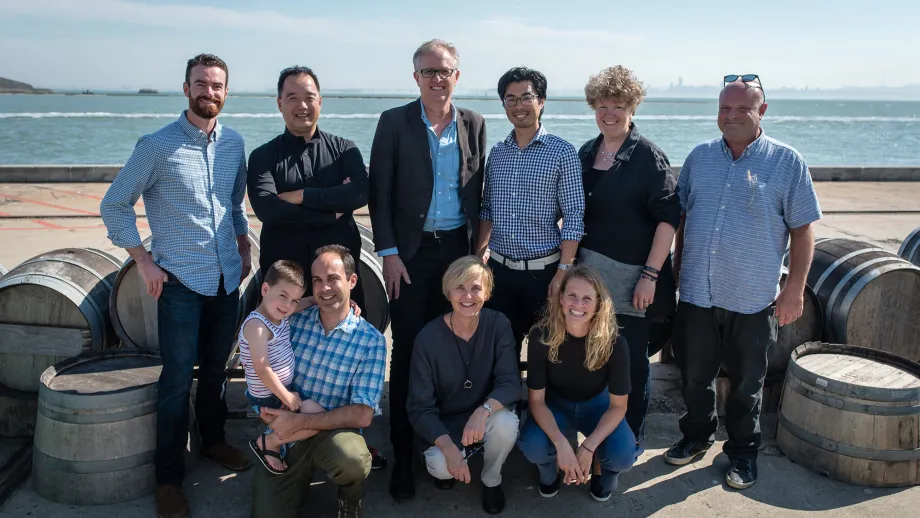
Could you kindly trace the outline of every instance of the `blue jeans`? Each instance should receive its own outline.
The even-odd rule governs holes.
[[[552,413],[558,427],[563,434],[568,434],[572,427],[586,436],[592,433],[610,404],[609,392],[605,390],[587,401],[579,402],[568,401],[548,391],[546,395],[546,405]],[[636,448],[635,436],[624,418],[617,427],[595,450],[595,455],[600,462],[601,470],[600,481],[605,490],[614,491],[617,487],[619,473],[627,471],[634,465]],[[530,415],[527,419],[520,434],[518,445],[527,460],[537,465],[541,484],[548,485],[554,482],[559,472],[556,457],[556,450],[551,440]]]
[[[227,415],[225,392],[227,378],[226,367],[233,345],[239,317],[237,291],[227,294],[224,290],[222,276],[217,296],[204,296],[190,290],[169,273],[158,302],[158,328],[161,360],[164,365],[158,382],[157,418],[157,447],[155,457],[155,471],[158,484],[180,484],[184,477],[184,454],[186,450],[189,421],[189,399],[195,363],[199,365],[195,411],[204,450],[225,441],[224,426]]]

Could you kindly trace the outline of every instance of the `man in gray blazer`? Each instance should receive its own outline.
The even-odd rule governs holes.
[[[413,55],[414,77],[420,89],[420,99],[381,113],[372,147],[369,167],[370,183],[369,207],[377,253],[383,258],[386,287],[389,295],[393,341],[390,372],[390,422],[395,461],[390,486],[391,495],[398,500],[414,497],[413,456],[413,433],[406,410],[411,353],[416,336],[424,325],[451,308],[441,292],[441,279],[448,265],[456,259],[470,253],[479,231],[479,210],[482,190],[486,140],[485,124],[480,114],[454,106],[451,96],[459,78],[459,60],[456,48],[443,40],[431,40],[421,45]]]

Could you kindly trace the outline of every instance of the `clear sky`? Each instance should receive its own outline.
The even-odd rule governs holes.
[[[551,91],[579,91],[590,74],[618,63],[633,69],[645,84],[661,88],[682,78],[685,85],[718,85],[725,73],[759,73],[766,87],[900,86],[920,83],[917,52],[920,47],[920,0],[835,1],[819,0],[765,0],[744,2],[716,0],[608,1],[560,0],[501,1],[471,0],[448,2],[413,0],[202,0],[198,2],[138,0],[0,0],[0,76],[51,88],[132,89],[144,87],[180,90],[186,59],[200,52],[216,53],[229,64],[231,92],[272,89],[281,68],[295,63],[314,67],[325,89],[413,90],[411,55],[420,43],[435,36],[457,44],[461,59],[460,88],[465,91],[492,90],[502,72],[515,65],[527,65],[546,73]]]

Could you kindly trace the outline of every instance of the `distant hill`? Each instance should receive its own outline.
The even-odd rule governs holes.
[[[45,89],[35,89],[32,85],[0,77],[0,93],[23,93],[32,94],[51,93],[51,90]]]

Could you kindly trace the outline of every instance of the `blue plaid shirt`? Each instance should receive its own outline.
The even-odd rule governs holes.
[[[217,295],[219,279],[223,274],[226,293],[232,293],[239,285],[243,267],[235,236],[247,235],[248,225],[244,204],[247,173],[243,138],[238,133],[217,123],[209,140],[208,135],[189,122],[184,111],[177,121],[139,139],[131,156],[112,183],[100,205],[100,212],[113,244],[123,248],[133,248],[142,244],[137,228],[134,206],[139,198],[143,196],[148,222],[153,236],[151,252],[154,260],[160,267],[176,276],[186,287],[202,295]]]
[[[563,240],[579,241],[584,233],[583,218],[585,205],[580,161],[575,148],[563,139],[548,133],[542,123],[535,136],[523,149],[518,147],[513,130],[505,140],[494,145],[487,160],[480,218],[492,222],[492,230],[489,248],[512,260],[529,260],[545,257],[558,251]],[[563,222],[561,230],[557,224],[561,216]]]
[[[744,314],[756,313],[768,307],[778,295],[780,271],[790,229],[804,226],[821,218],[821,211],[807,166],[802,156],[794,148],[761,134],[736,161],[721,137],[702,144],[692,151],[681,168],[677,191],[686,217],[680,275],[680,299],[700,307],[717,307]]]
[[[295,359],[294,381],[303,400],[311,399],[329,410],[353,404],[365,405],[373,409],[376,416],[381,413],[379,404],[384,387],[386,358],[386,338],[363,318],[357,317],[352,312],[327,336],[319,317],[319,307],[313,306],[300,313],[296,313],[289,318],[291,338]]]

